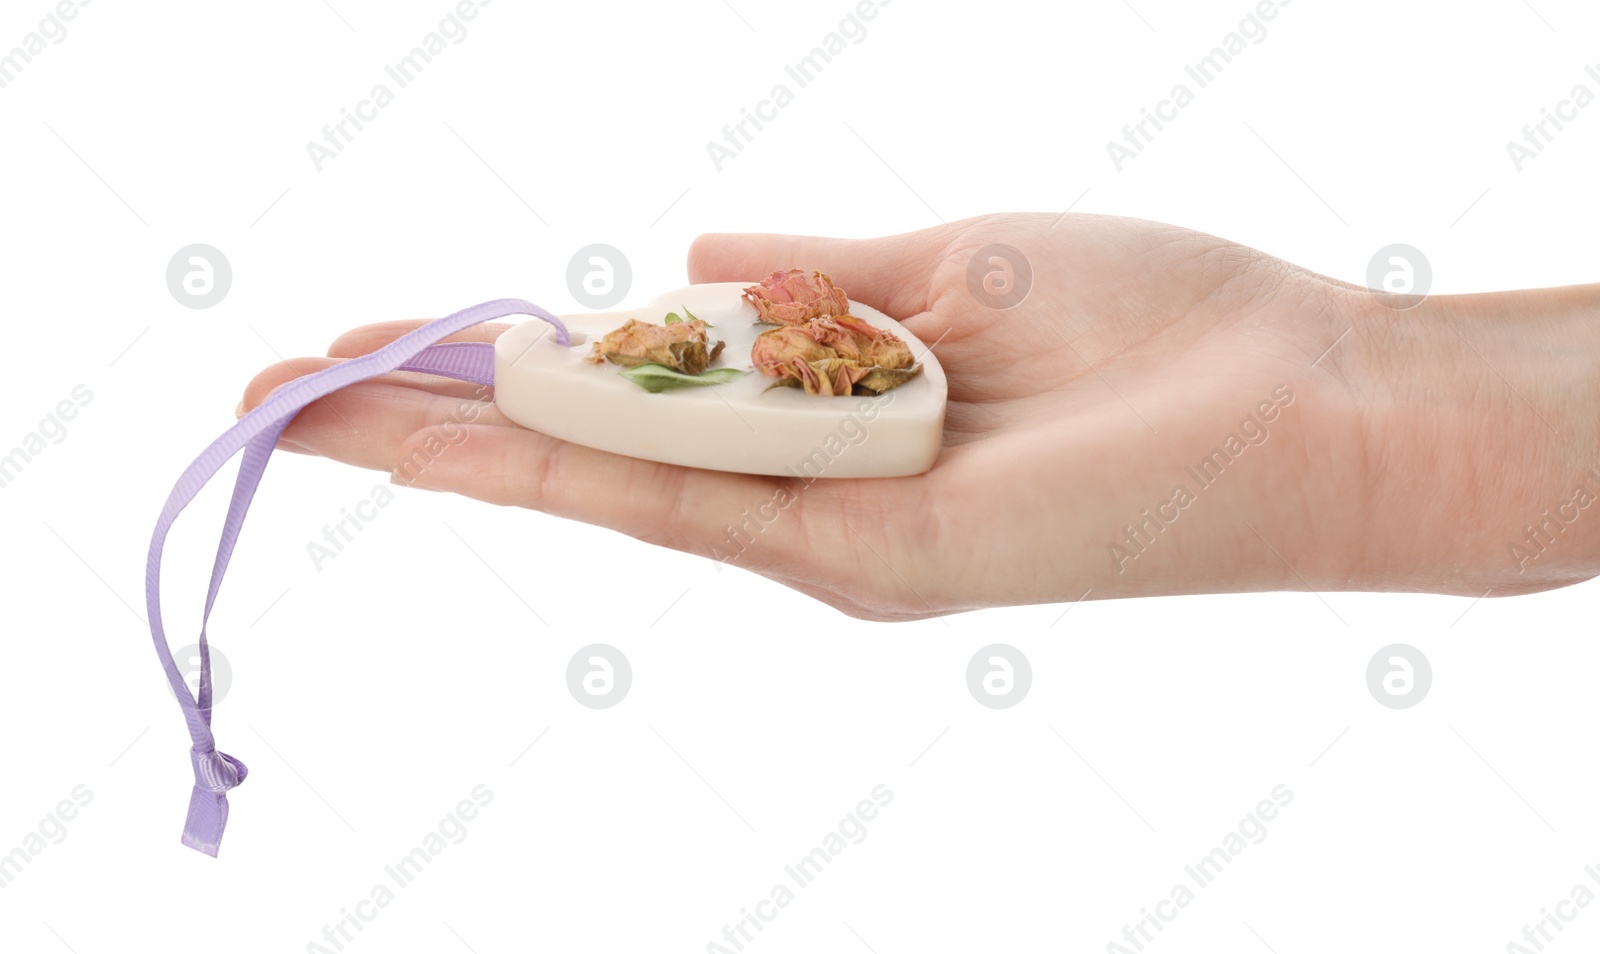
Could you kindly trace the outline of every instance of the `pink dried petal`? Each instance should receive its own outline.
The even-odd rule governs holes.
[[[812,272],[809,277],[801,269],[790,269],[786,271],[775,271],[761,282],[744,289],[743,296],[756,308],[761,321],[776,324],[794,324],[819,316],[847,314],[849,305],[848,299],[843,290],[836,288],[827,276],[819,272]]]

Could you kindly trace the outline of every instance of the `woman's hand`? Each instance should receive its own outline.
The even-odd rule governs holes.
[[[1407,310],[1391,309],[1367,292],[1212,236],[1155,223],[1102,216],[1013,214],[982,217],[900,236],[862,240],[763,235],[705,235],[691,248],[690,281],[754,281],[778,268],[827,272],[849,295],[898,319],[932,348],[950,378],[945,447],[931,471],[911,478],[806,481],[711,472],[636,460],[552,439],[512,424],[474,386],[406,373],[355,385],[305,409],[284,434],[285,447],[395,474],[398,481],[607,526],[654,544],[728,560],[866,619],[909,619],[987,606],[1109,597],[1273,589],[1413,590],[1465,594],[1525,592],[1585,579],[1600,571],[1600,509],[1571,503],[1580,485],[1600,498],[1600,449],[1600,336],[1596,287],[1431,299]],[[420,323],[394,322],[357,328],[334,343],[329,356],[266,369],[249,386],[241,413],[288,379],[376,349]],[[492,340],[505,326],[482,326],[453,340]],[[785,500],[769,523],[751,514]],[[417,455],[447,440],[446,453]]]

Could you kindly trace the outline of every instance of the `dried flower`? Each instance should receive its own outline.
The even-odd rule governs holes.
[[[622,327],[611,331],[594,344],[591,360],[597,363],[607,360],[625,367],[633,367],[644,364],[656,364],[690,376],[700,375],[721,352],[725,342],[709,343],[706,331],[708,325],[702,320],[677,321],[661,325],[629,319]]]
[[[774,386],[802,387],[808,394],[823,396],[848,396],[855,393],[881,393],[908,381],[922,370],[914,362],[906,344],[890,332],[873,327],[855,316],[816,317],[803,323],[778,327],[759,335],[752,348],[752,361],[762,373],[778,379]]]
[[[844,291],[834,287],[828,276],[813,271],[809,278],[801,269],[790,269],[786,271],[775,271],[765,280],[744,289],[743,296],[756,308],[761,321],[773,324],[796,324],[815,317],[848,314],[849,303]]]
[[[904,340],[849,313],[849,303],[844,291],[835,288],[828,277],[816,271],[808,277],[800,268],[773,272],[764,282],[744,288],[744,296],[757,310],[761,321],[781,326],[758,336],[752,348],[752,362],[762,373],[778,379],[774,386],[802,387],[809,395],[846,396],[857,393],[881,393],[914,378],[920,370]]]

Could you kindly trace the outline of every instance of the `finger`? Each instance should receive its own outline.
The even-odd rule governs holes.
[[[881,238],[851,239],[773,234],[714,233],[702,235],[692,244],[687,262],[690,282],[758,281],[776,270],[795,268],[823,272],[850,297],[901,320],[929,309],[930,283],[952,233],[950,226],[943,226]]]
[[[394,483],[456,493],[499,505],[528,508],[617,530],[645,541],[717,559],[726,559],[756,571],[779,568],[787,575],[817,567],[816,541],[807,540],[805,526],[839,525],[837,496],[823,481],[802,492],[796,480],[725,473],[657,463],[604,452],[523,429],[471,425],[464,428],[429,428],[411,436],[395,457]],[[758,525],[748,515],[764,513]]]
[[[283,437],[317,454],[355,466],[389,472],[408,438],[419,430],[434,427],[462,427],[472,424],[505,428],[516,427],[490,402],[456,399],[431,394],[416,389],[363,381],[307,405],[286,428]]]
[[[287,450],[317,454],[352,465],[385,472],[391,470],[403,443],[418,430],[439,426],[459,427],[474,423],[500,427],[515,427],[490,400],[436,393],[422,388],[390,383],[383,378],[352,384],[304,406],[284,431],[279,445]],[[241,410],[248,410],[261,403],[277,384],[296,376],[280,365],[262,373],[251,383]],[[334,363],[329,359],[306,359]]]
[[[261,403],[272,392],[289,381],[340,364],[340,359],[306,357],[285,360],[263,370],[247,385],[244,398],[238,410],[239,416]],[[491,400],[493,395],[492,389],[473,383],[420,372],[393,372],[370,380],[405,387],[460,400]]]

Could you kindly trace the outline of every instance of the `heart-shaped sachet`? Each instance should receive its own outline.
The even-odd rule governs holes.
[[[841,395],[822,396],[760,371],[751,355],[759,337],[792,331],[793,326],[759,322],[758,310],[743,293],[748,282],[693,285],[661,295],[642,308],[562,317],[573,344],[560,345],[553,326],[539,320],[523,323],[502,334],[495,345],[495,403],[510,419],[533,430],[596,449],[672,464],[743,473],[804,477],[884,477],[917,474],[930,468],[941,447],[947,386],[943,370],[926,345],[892,319],[860,303],[850,302],[847,315],[900,339],[919,370],[908,379],[876,395],[860,384]],[[705,324],[706,353],[722,341],[721,353],[694,377],[711,378],[702,386],[676,381],[659,360],[629,366],[609,360],[596,364],[595,345],[632,322],[669,331],[697,320]],[[657,343],[655,355],[669,354],[669,345]]]

